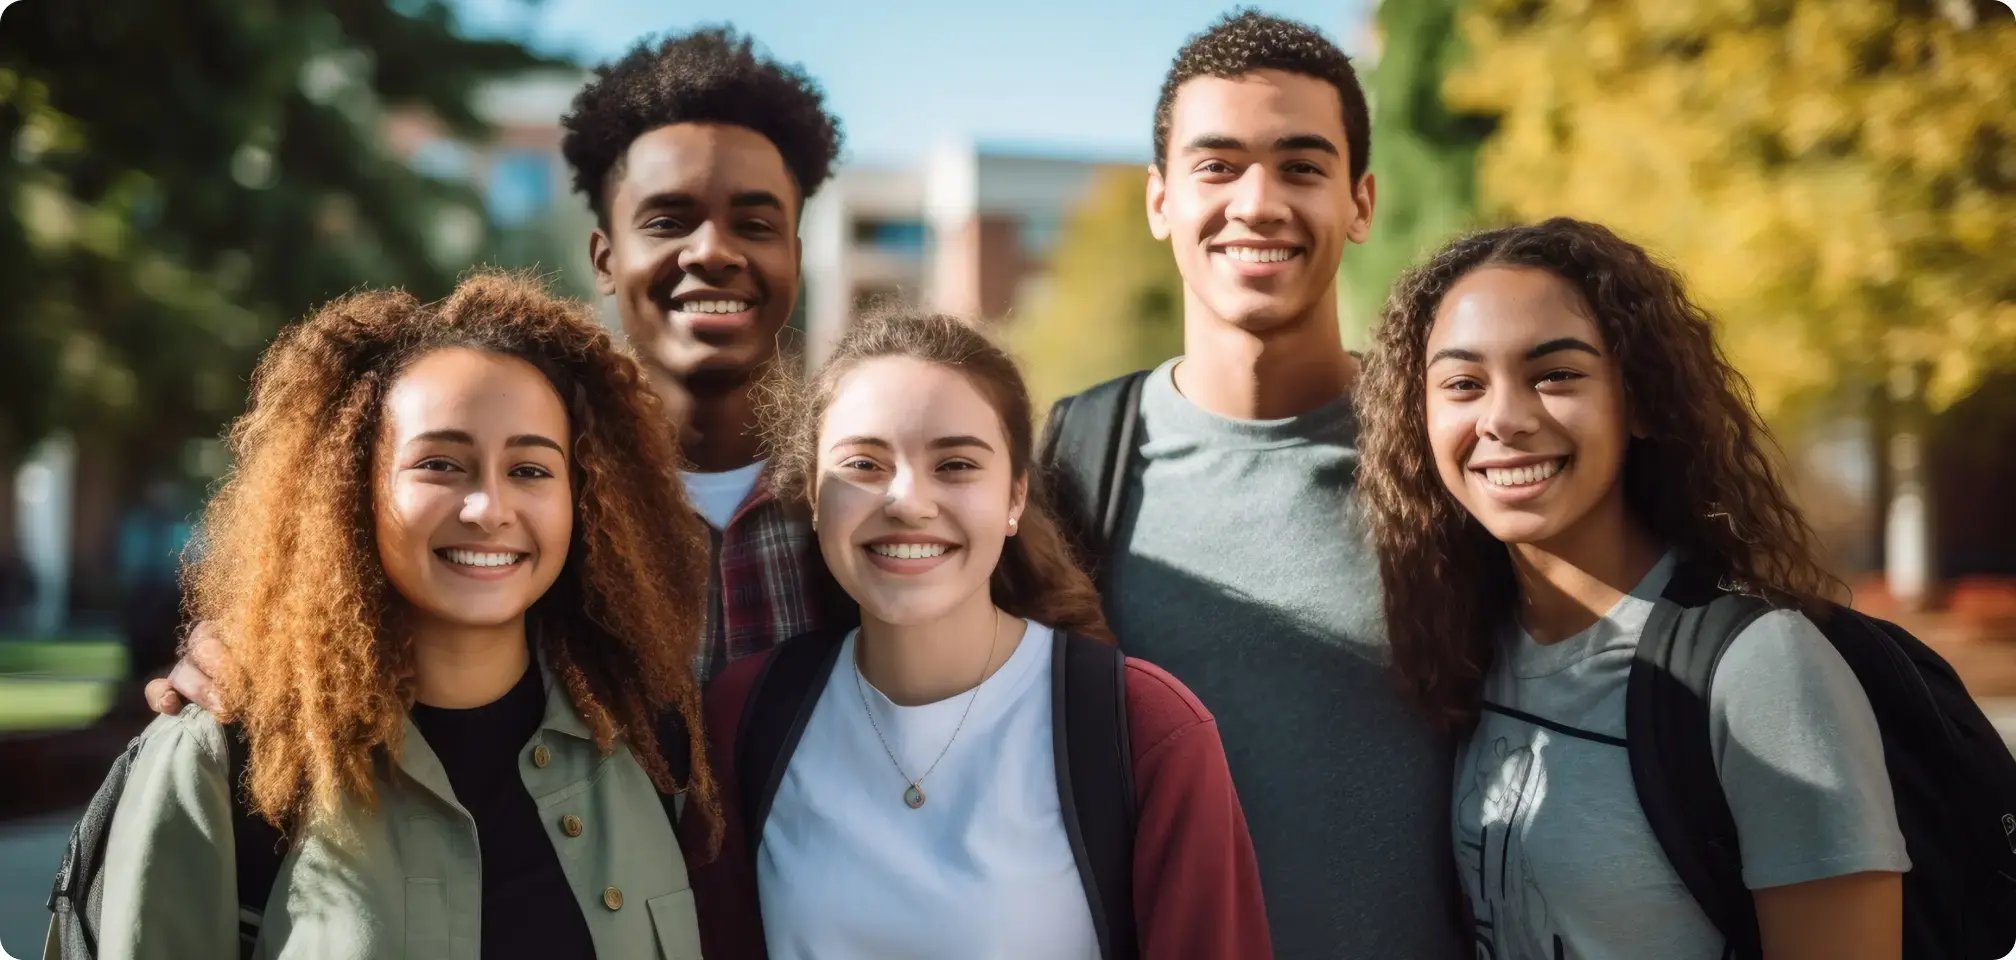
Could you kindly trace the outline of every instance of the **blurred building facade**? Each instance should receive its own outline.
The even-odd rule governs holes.
[[[822,360],[866,304],[892,299],[929,309],[997,322],[1008,318],[1040,290],[1063,223],[1103,170],[1132,164],[985,144],[946,143],[912,166],[844,166],[807,206],[802,224],[804,293],[803,318],[809,361]]]

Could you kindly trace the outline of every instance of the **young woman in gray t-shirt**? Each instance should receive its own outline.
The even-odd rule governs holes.
[[[1454,848],[1480,958],[1722,957],[1725,941],[1667,861],[1639,805],[1624,744],[1626,678],[1649,611],[1683,556],[1782,604],[1737,635],[1715,672],[1709,714],[1718,775],[1738,827],[1744,882],[1752,890],[1765,958],[1897,958],[1901,948],[1901,873],[1909,868],[1872,708],[1850,669],[1807,617],[1835,582],[1813,558],[1810,532],[1771,468],[1770,441],[1742,379],[1719,352],[1708,315],[1686,298],[1678,275],[1599,225],[1561,219],[1461,238],[1401,280],[1392,298],[1361,391],[1363,490],[1380,561],[1396,669],[1432,716],[1465,736],[1452,787]]]

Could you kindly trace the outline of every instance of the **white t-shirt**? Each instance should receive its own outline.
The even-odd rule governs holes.
[[[730,471],[711,473],[681,471],[681,476],[695,508],[708,523],[718,530],[724,529],[739,507],[749,497],[767,461],[760,459],[750,464]]]
[[[963,729],[922,786],[927,801],[917,810],[905,806],[905,777],[897,772],[867,716],[868,709],[909,776],[921,775],[943,749],[965,710],[969,693],[921,706],[901,707],[855,677],[855,633],[849,634],[777,790],[758,852],[758,885],[769,955],[777,960],[901,960],[905,958],[1040,958],[1097,960],[1099,952],[1089,907],[1063,823],[1054,766],[1051,695],[1052,629],[1031,622],[1017,650],[979,689]]]

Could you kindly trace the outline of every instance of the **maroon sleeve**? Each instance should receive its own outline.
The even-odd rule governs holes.
[[[1188,689],[1163,669],[1129,657],[1126,690],[1139,817],[1134,854],[1134,904],[1142,960],[1248,960],[1273,956],[1255,854],[1213,717]]]
[[[703,954],[710,960],[761,960],[766,956],[754,866],[741,818],[738,775],[733,747],[747,698],[770,653],[766,652],[736,660],[707,686],[704,698],[704,724],[709,743],[709,760],[720,800],[722,834],[719,850],[709,853],[710,818],[704,816],[685,816],[681,825],[681,841],[694,894]]]

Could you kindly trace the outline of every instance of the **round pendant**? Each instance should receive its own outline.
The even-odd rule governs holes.
[[[909,808],[914,809],[920,808],[926,802],[926,797],[918,784],[912,783],[903,794],[904,801]]]

